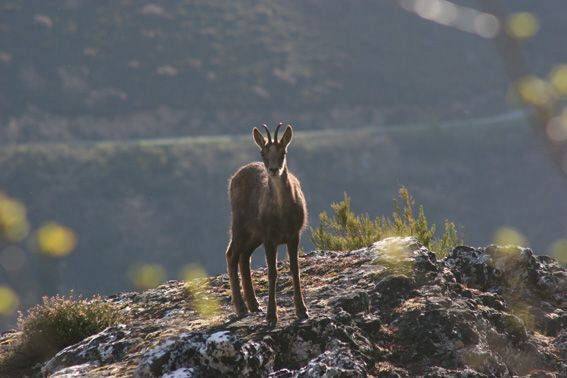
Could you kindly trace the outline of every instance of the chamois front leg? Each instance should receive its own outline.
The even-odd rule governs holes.
[[[238,244],[234,240],[231,240],[227,249],[226,255],[227,267],[230,283],[232,295],[232,301],[235,311],[238,316],[244,316],[248,312],[241,294],[238,272],[239,253]]]
[[[276,325],[277,321],[276,287],[277,281],[277,246],[270,243],[271,244],[265,244],[266,255],[266,259],[268,267],[269,294],[267,314],[266,317],[268,325],[272,327]]]
[[[304,319],[308,318],[308,312],[303,299],[300,280],[300,275],[298,263],[298,254],[299,236],[297,236],[288,241],[287,246],[288,255],[289,259],[290,270],[292,275],[293,282],[294,298],[294,302],[296,314],[299,319]]]
[[[249,311],[254,312],[260,311],[259,304],[256,297],[251,277],[250,264],[250,260],[251,256],[254,251],[260,244],[260,242],[255,242],[257,243],[252,243],[240,254],[239,261],[240,274],[242,282],[242,287],[245,301]]]

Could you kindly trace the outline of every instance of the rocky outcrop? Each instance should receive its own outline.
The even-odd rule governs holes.
[[[566,270],[551,258],[535,255],[527,248],[494,246],[483,248],[457,247],[444,259],[437,259],[435,254],[420,245],[412,238],[389,238],[362,249],[349,252],[318,251],[306,253],[301,259],[306,300],[311,317],[303,322],[295,319],[290,278],[286,264],[281,263],[278,293],[280,321],[275,328],[268,328],[261,313],[238,319],[231,315],[228,280],[225,274],[197,282],[208,296],[215,297],[220,303],[220,311],[207,318],[200,317],[184,284],[175,280],[143,293],[126,293],[108,299],[120,306],[129,319],[126,324],[110,328],[65,349],[43,365],[42,374],[62,377],[91,375],[155,377],[248,376],[292,377],[359,377],[370,376],[399,377],[421,375],[432,377],[537,376],[567,376],[567,325]],[[252,274],[260,297],[266,298],[266,269],[258,269]]]

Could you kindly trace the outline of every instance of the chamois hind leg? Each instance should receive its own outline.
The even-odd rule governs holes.
[[[235,311],[238,316],[243,316],[248,312],[241,294],[239,278],[238,273],[239,250],[238,245],[233,238],[230,242],[227,249],[226,253],[227,269],[229,277],[232,294],[232,301]]]
[[[256,297],[251,277],[250,266],[250,260],[251,256],[254,251],[262,242],[258,241],[256,242],[252,242],[245,247],[242,251],[239,257],[239,265],[243,291],[245,301],[249,311],[254,312],[259,312],[259,304]]]
[[[290,239],[287,243],[287,248],[289,259],[290,270],[292,275],[293,282],[294,298],[294,302],[296,314],[298,318],[303,319],[308,318],[308,314],[303,298],[301,288],[299,267],[298,264],[298,255],[299,235]]]
[[[268,269],[269,292],[268,307],[266,316],[268,325],[272,327],[276,325],[277,321],[276,287],[277,281],[277,246],[272,244],[266,244],[265,242],[266,258]]]

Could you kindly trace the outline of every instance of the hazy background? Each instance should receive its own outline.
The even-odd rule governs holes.
[[[13,284],[24,305],[36,302],[41,294],[70,291],[108,294],[134,287],[127,272],[138,263],[159,263],[171,278],[177,278],[182,266],[196,261],[210,273],[224,272],[229,209],[226,191],[228,177],[239,165],[259,158],[249,133],[254,125],[291,122],[297,131],[289,155],[289,165],[301,180],[309,203],[311,225],[317,225],[317,215],[348,192],[356,210],[374,215],[390,214],[397,189],[405,184],[433,221],[449,218],[461,226],[467,244],[480,245],[492,242],[495,230],[505,225],[519,230],[538,253],[546,253],[553,242],[565,236],[567,223],[566,182],[553,166],[540,141],[507,98],[508,83],[492,41],[431,23],[403,10],[395,1],[314,0],[293,2],[231,0],[139,1],[117,0],[80,1],[4,0],[0,5],[0,189],[25,203],[33,226],[52,220],[74,229],[79,241],[74,253],[60,259],[45,259],[26,246],[21,247],[21,263],[4,269],[0,281]],[[565,0],[529,1],[504,1],[509,10],[531,11],[540,20],[540,32],[522,45],[531,72],[544,76],[557,64],[567,62]],[[312,248],[307,232],[303,239],[303,249]],[[465,6],[477,6],[475,1],[457,1]]]

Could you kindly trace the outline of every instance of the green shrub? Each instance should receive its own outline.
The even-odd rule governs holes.
[[[20,314],[18,321],[19,334],[11,346],[0,355],[0,374],[12,373],[28,369],[37,363],[45,361],[64,348],[78,342],[91,335],[98,333],[107,327],[118,323],[121,317],[119,312],[114,305],[104,301],[99,297],[88,299],[78,298],[71,295],[66,297],[62,296],[48,297],[43,297],[43,303],[37,305],[28,310],[26,315]]]
[[[455,224],[446,220],[444,224],[444,232],[440,237],[436,237],[436,225],[430,225],[424,213],[423,206],[418,207],[417,215],[414,210],[415,202],[407,189],[403,186],[399,191],[398,198],[394,200],[394,211],[391,217],[379,217],[373,220],[366,214],[357,215],[351,209],[350,197],[345,193],[343,201],[331,204],[333,213],[330,217],[325,211],[319,215],[320,223],[319,227],[312,229],[312,241],[318,249],[345,251],[365,247],[381,239],[392,236],[415,236],[421,244],[443,256],[447,254],[453,247],[461,243]]]

